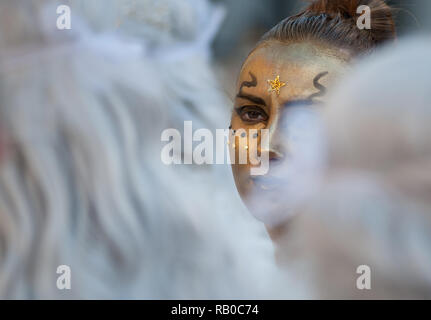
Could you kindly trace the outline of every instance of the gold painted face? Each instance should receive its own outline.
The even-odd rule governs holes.
[[[310,43],[293,43],[289,44],[274,42],[269,42],[258,47],[246,60],[238,78],[234,108],[231,121],[232,130],[269,129],[269,147],[270,167],[267,175],[271,177],[271,167],[277,162],[285,160],[286,152],[282,146],[279,126],[283,115],[283,111],[288,105],[297,103],[316,104],[324,101],[326,90],[334,79],[344,72],[349,57],[347,53]],[[246,164],[233,164],[232,169],[238,191],[251,212],[255,209],[251,205],[250,197],[268,192],[263,185],[259,184],[250,174],[251,163]],[[238,150],[236,150],[236,158],[238,158]],[[259,213],[260,217],[266,213]]]

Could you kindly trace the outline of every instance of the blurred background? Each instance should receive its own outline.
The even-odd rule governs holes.
[[[236,78],[242,63],[250,50],[252,49],[261,36],[278,22],[287,17],[297,13],[307,5],[307,1],[301,0],[213,0],[213,2],[222,4],[226,10],[226,14],[225,19],[218,34],[213,46],[217,74],[223,89],[229,98],[232,98],[234,94],[233,89],[235,85]],[[430,17],[431,9],[431,0],[396,0],[386,2],[395,8],[397,31],[399,36],[402,37],[411,33],[424,32],[431,33],[431,21]]]

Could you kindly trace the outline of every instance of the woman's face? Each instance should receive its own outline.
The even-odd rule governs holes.
[[[265,184],[265,177],[271,177],[275,165],[288,161],[289,155],[284,146],[283,137],[280,131],[280,124],[283,120],[284,111],[291,106],[302,104],[317,104],[324,101],[327,86],[345,70],[348,58],[348,54],[344,52],[309,43],[299,43],[285,44],[277,42],[269,42],[258,47],[246,60],[240,73],[237,84],[235,102],[231,122],[233,130],[243,129],[247,131],[251,129],[268,129],[269,143],[269,172],[264,176],[250,176],[251,161],[246,164],[233,164],[232,169],[238,191],[251,212],[264,209],[256,207],[252,198],[260,197],[265,198],[267,193],[271,193],[271,199],[277,191]],[[260,135],[252,137],[258,140],[256,146],[260,146]],[[257,217],[264,217],[265,212],[258,212]],[[238,148],[235,148],[235,155],[238,160]]]

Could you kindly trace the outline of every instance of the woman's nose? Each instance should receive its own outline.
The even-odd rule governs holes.
[[[272,161],[278,161],[283,159],[284,157],[284,155],[280,152],[276,150],[273,149],[272,151],[270,148],[269,155],[269,160]]]

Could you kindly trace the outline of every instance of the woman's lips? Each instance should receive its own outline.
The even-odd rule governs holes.
[[[274,191],[280,189],[281,187],[286,185],[286,180],[275,177],[263,176],[255,176],[250,178],[252,179],[254,186],[255,186],[261,190],[268,191]]]

